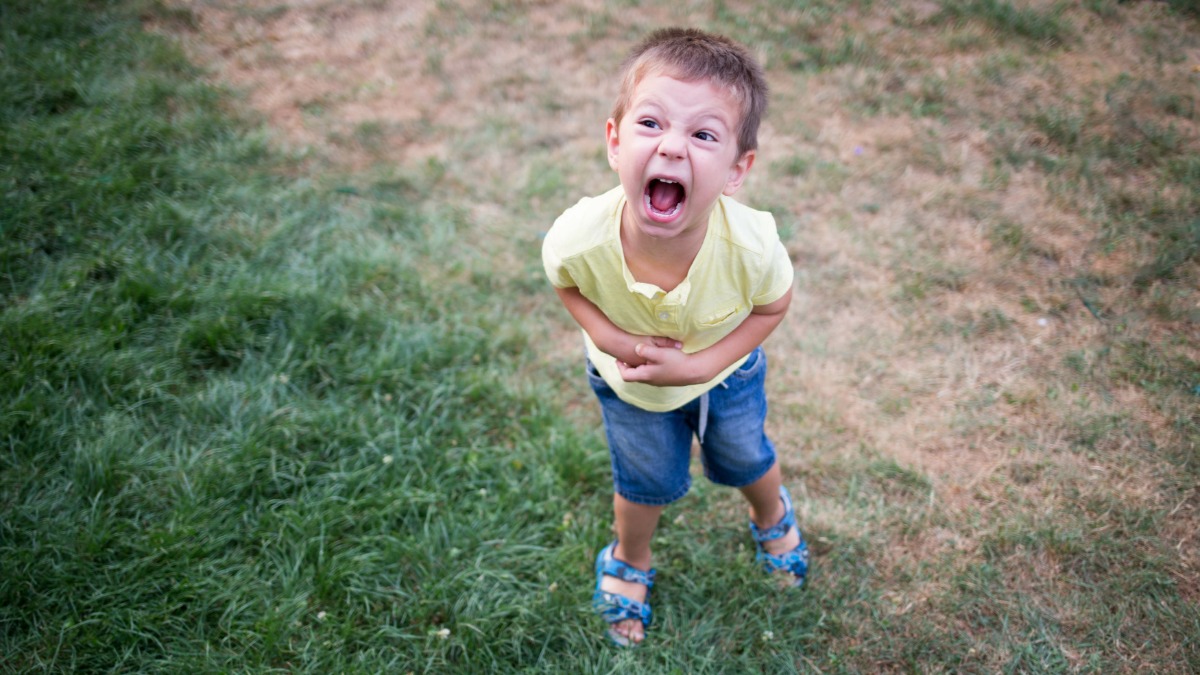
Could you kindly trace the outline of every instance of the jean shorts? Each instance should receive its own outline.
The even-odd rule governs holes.
[[[760,345],[748,358],[745,363],[709,392],[677,409],[665,412],[647,411],[620,400],[589,361],[587,367],[589,381],[600,402],[612,463],[614,487],[618,495],[633,503],[656,506],[668,504],[683,497],[692,485],[689,470],[693,437],[699,437],[705,477],[715,483],[732,487],[744,487],[761,478],[775,463],[775,449],[763,430],[767,409],[764,386],[767,367],[766,355]]]

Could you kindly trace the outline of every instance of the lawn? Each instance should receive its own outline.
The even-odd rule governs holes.
[[[480,0],[297,2],[258,0],[0,0],[0,671],[11,672],[1200,672],[1200,14],[1190,2],[906,1],[493,2]],[[741,199],[774,213],[797,269],[796,302],[768,344],[772,434],[815,557],[809,585],[787,593],[757,572],[740,500],[703,480],[667,514],[656,545],[655,625],[644,647],[627,653],[608,647],[589,608],[594,553],[610,539],[610,474],[598,412],[583,378],[579,337],[540,271],[540,236],[564,207],[616,184],[603,155],[603,127],[622,53],[652,28],[676,23],[716,30],[751,45],[765,66],[773,92],[758,159]]]

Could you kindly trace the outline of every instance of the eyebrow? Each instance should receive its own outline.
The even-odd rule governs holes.
[[[735,128],[736,124],[732,123],[721,115],[715,112],[703,111],[697,118],[688,120],[694,123],[706,123],[710,120],[717,122],[727,130]],[[648,106],[656,109],[661,112],[665,107],[653,99],[643,99],[639,100],[635,100],[629,111],[636,114],[641,112],[643,108]]]

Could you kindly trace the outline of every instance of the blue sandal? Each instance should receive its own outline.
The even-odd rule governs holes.
[[[768,573],[773,573],[780,570],[786,571],[795,577],[794,586],[798,587],[803,585],[808,569],[809,553],[805,540],[797,527],[797,532],[800,536],[799,543],[793,550],[778,554],[768,553],[763,546],[763,542],[779,539],[787,535],[788,530],[797,526],[792,502],[788,490],[780,485],[780,496],[785,508],[785,514],[778,524],[766,529],[760,529],[752,520],[750,524],[751,532],[757,546],[756,561],[761,562]]]
[[[611,625],[629,619],[639,619],[647,629],[653,620],[649,601],[649,595],[657,570],[643,571],[613,557],[617,542],[613,541],[598,554],[595,567],[596,575],[596,587],[592,602],[593,608],[610,626],[607,635],[617,646],[626,647],[637,645],[626,637],[615,632]],[[644,602],[635,601],[627,597],[600,589],[600,583],[605,575],[641,584],[647,587],[647,596]]]

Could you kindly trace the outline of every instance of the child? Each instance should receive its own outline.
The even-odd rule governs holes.
[[[653,32],[625,61],[619,94],[606,128],[608,159],[621,185],[598,197],[584,199],[558,217],[543,243],[543,266],[564,305],[583,330],[589,380],[599,400],[612,458],[616,539],[599,553],[593,606],[610,625],[608,635],[622,647],[639,643],[651,621],[649,592],[653,582],[650,543],[664,506],[684,496],[690,487],[689,464],[693,434],[699,439],[706,476],[717,483],[739,488],[749,502],[751,531],[766,570],[786,570],[799,586],[807,572],[808,554],[769,439],[764,435],[766,358],[760,345],[781,321],[791,301],[793,269],[770,214],[749,209],[730,198],[741,186],[755,160],[758,124],[765,110],[767,87],[760,67],[743,47],[723,37],[686,28]]]

